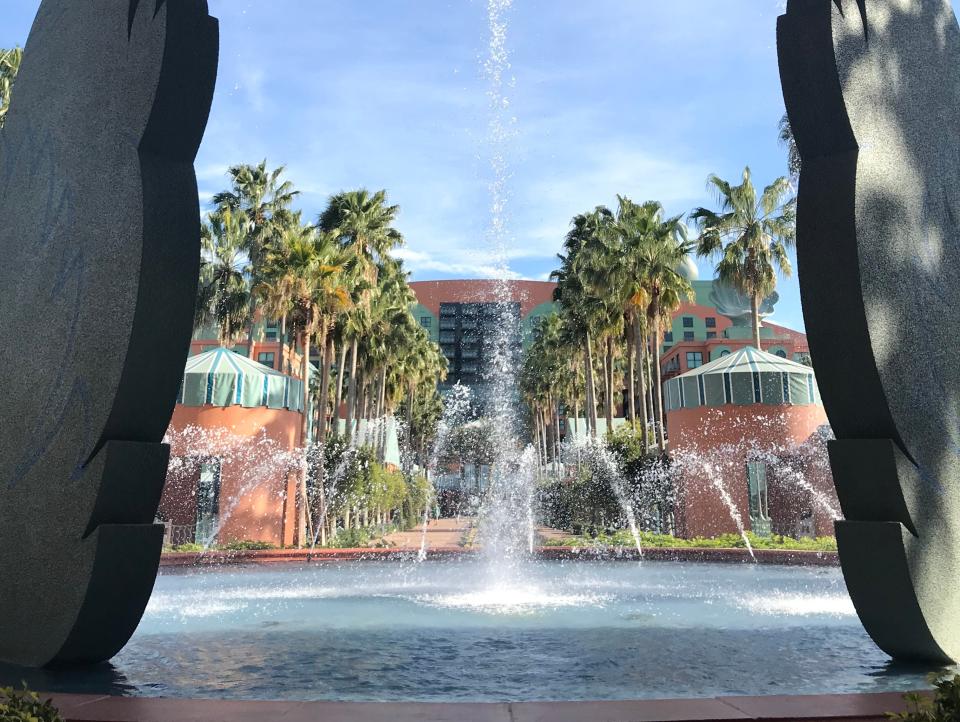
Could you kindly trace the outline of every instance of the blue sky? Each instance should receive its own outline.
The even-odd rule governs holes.
[[[488,276],[492,258],[484,240],[490,221],[487,81],[481,69],[489,44],[486,0],[210,0],[211,12],[221,19],[221,69],[210,124],[196,164],[201,193],[206,198],[226,185],[224,172],[231,163],[267,161],[287,165],[289,177],[303,193],[300,203],[308,218],[314,218],[332,192],[356,187],[385,188],[402,210],[398,226],[409,242],[403,254],[416,279]],[[785,151],[777,143],[777,123],[783,112],[775,50],[775,23],[784,0],[515,0],[508,16],[509,96],[516,132],[509,144],[510,171],[507,219],[510,268],[520,278],[546,279],[573,215],[599,204],[614,205],[617,192],[639,201],[657,199],[674,215],[713,202],[704,182],[709,172],[735,179],[749,163],[759,184],[786,173]],[[25,42],[38,0],[4,0],[0,47]],[[780,282],[781,302],[774,320],[799,329],[803,327],[796,277]],[[701,263],[701,277],[711,276],[710,263]]]

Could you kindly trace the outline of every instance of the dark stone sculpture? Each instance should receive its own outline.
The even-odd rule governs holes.
[[[162,541],[162,527],[152,524],[162,491],[169,449],[160,443],[171,417],[190,338],[199,259],[199,205],[193,164],[210,110],[218,57],[218,29],[203,0],[43,0],[32,28],[5,128],[0,133],[0,421],[0,660],[26,666],[104,661],[120,650],[137,626],[153,587]]]
[[[955,350],[960,299],[960,31],[949,0],[791,0],[778,28],[781,75],[789,116],[803,162],[799,191],[798,245],[800,285],[811,350],[822,396],[837,439],[829,449],[845,520],[836,527],[846,584],[866,629],[880,647],[895,658],[960,661],[960,365]]]

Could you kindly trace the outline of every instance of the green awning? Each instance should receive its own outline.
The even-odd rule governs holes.
[[[667,411],[689,408],[760,404],[773,405],[812,405],[821,403],[813,368],[748,346],[663,383],[664,404]]]
[[[299,412],[303,410],[303,387],[302,382],[225,348],[221,347],[192,357],[187,360],[178,400],[183,405],[196,407],[210,405],[225,407],[237,405],[246,408],[264,407],[274,409],[286,409]]]

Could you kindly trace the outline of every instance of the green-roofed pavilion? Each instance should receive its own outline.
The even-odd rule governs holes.
[[[303,386],[302,382],[225,348],[221,347],[188,358],[178,400],[181,405],[196,407],[210,405],[224,407],[237,405],[246,408],[256,408],[285,409],[299,413],[303,408]]]
[[[691,408],[757,404],[802,406],[821,403],[813,368],[751,347],[746,347],[668,381],[664,385],[664,404],[667,411]]]

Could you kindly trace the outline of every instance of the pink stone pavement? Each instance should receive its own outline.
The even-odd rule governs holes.
[[[636,722],[703,722],[725,720],[765,720],[782,722],[796,720],[849,722],[886,719],[885,713],[907,711],[900,694],[881,694],[786,697],[749,697],[601,702],[449,704],[395,703],[283,702],[260,702],[135,698],[71,695],[52,695],[67,722],[359,722]]]

